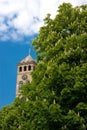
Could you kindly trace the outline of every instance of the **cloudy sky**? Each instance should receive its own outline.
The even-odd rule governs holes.
[[[58,6],[64,2],[69,2],[74,6],[75,6],[83,4],[87,4],[87,0],[0,0],[0,108],[8,104],[12,103],[15,98],[15,91],[16,82],[17,68],[16,64],[29,53],[28,52],[29,48],[31,48],[31,54],[34,59],[35,59],[35,50],[34,52],[30,44],[34,38],[38,35],[39,28],[43,25],[43,20],[48,12],[49,13],[50,13],[52,18],[54,18],[55,17]]]
[[[43,19],[44,19],[47,13],[50,13],[52,15],[52,19],[55,16],[57,9],[58,6],[64,2],[72,2],[70,3],[74,6],[87,3],[87,0],[0,0],[0,40],[4,41],[10,39],[16,40],[20,40],[24,36],[30,36],[38,32],[39,28],[43,23]]]

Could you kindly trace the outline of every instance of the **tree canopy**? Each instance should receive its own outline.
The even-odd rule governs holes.
[[[0,112],[0,130],[57,130],[87,130],[87,5],[77,6],[79,7],[74,7],[69,3],[64,3],[58,7],[57,13],[54,19],[51,18],[49,13],[44,20],[44,26],[40,28],[38,36],[34,39],[32,43],[37,53],[37,65],[35,70],[32,74],[32,82],[22,86],[22,94],[26,101],[19,98],[16,99],[13,104],[4,108]]]

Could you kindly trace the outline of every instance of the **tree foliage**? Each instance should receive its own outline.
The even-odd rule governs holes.
[[[33,79],[31,83],[23,86],[22,90],[22,94],[26,101],[26,102],[20,98],[15,100],[13,104],[4,108],[0,112],[0,129],[3,130],[20,130],[18,129],[25,130],[81,130],[87,130],[87,14],[87,5],[77,6],[79,7],[74,7],[69,3],[64,3],[58,7],[57,15],[52,20],[49,13],[44,20],[44,26],[40,28],[40,31],[36,39],[32,43],[37,53],[37,65],[35,70],[32,75]]]

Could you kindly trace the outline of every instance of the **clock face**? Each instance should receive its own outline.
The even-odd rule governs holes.
[[[23,80],[26,80],[27,79],[27,75],[24,74],[22,77]]]

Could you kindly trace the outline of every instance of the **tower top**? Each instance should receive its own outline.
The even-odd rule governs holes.
[[[36,64],[35,60],[30,56],[30,54],[27,56],[17,64],[19,65],[28,64],[33,64],[31,63]]]

